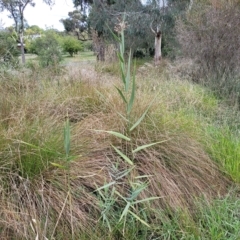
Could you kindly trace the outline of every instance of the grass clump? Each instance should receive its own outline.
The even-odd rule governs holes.
[[[211,155],[220,165],[225,172],[231,176],[234,181],[239,182],[240,182],[240,173],[239,175],[240,167],[240,140],[238,135],[230,130],[227,126],[226,127],[218,128],[209,128],[209,136],[211,140],[209,146],[208,144],[208,149]]]

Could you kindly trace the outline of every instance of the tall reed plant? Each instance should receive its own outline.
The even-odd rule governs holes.
[[[133,219],[141,223],[146,227],[151,228],[147,221],[146,215],[139,212],[138,207],[142,203],[157,199],[159,197],[151,197],[140,200],[137,200],[138,196],[148,187],[148,176],[140,176],[136,173],[132,174],[132,173],[136,166],[137,162],[134,161],[136,153],[142,150],[165,141],[150,143],[145,145],[137,146],[134,143],[132,135],[133,130],[137,128],[145,117],[151,106],[151,103],[136,121],[132,121],[133,117],[133,111],[134,103],[136,99],[135,95],[136,91],[136,82],[135,77],[136,68],[134,64],[133,74],[131,74],[132,65],[131,56],[131,50],[129,53],[127,61],[125,59],[125,46],[124,31],[126,27],[126,24],[124,20],[115,27],[115,30],[119,35],[112,34],[117,42],[119,43],[119,49],[118,56],[120,68],[122,86],[120,87],[115,86],[121,100],[122,100],[125,110],[124,114],[118,113],[118,114],[126,124],[126,132],[104,131],[107,133],[113,135],[119,139],[122,140],[124,145],[128,146],[124,152],[116,146],[112,145],[112,147],[118,156],[130,167],[120,173],[120,177],[115,181],[106,184],[96,190],[99,194],[101,198],[102,216],[103,221],[106,222],[110,231],[112,230],[111,221],[109,217],[118,201],[122,202],[123,209],[121,210],[118,219],[117,224],[122,230],[124,235],[127,219]],[[129,192],[125,195],[117,190],[118,181],[122,181],[124,177],[129,179]]]

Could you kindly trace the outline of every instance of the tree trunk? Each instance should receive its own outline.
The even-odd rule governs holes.
[[[98,59],[97,60],[101,61],[105,61],[105,47],[104,42],[101,42],[99,46],[98,53]]]
[[[162,58],[161,50],[161,46],[162,34],[160,30],[158,29],[160,28],[157,28],[157,32],[155,34],[155,47],[154,62],[155,66],[159,65]]]
[[[98,36],[96,43],[95,41],[96,47],[97,62],[98,61],[103,61],[101,62],[105,61],[105,45],[104,41],[101,36],[99,38]]]
[[[23,35],[24,34],[20,33],[20,40],[21,54],[22,63],[24,66],[25,62],[25,53],[24,48]]]

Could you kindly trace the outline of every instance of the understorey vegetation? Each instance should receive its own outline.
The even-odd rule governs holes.
[[[165,60],[160,67],[155,68],[150,64],[140,67],[132,62],[131,55],[125,60],[124,43],[124,24],[120,24],[118,36],[114,35],[120,50],[118,55],[119,63],[118,71],[113,75],[99,70],[90,63],[79,70],[79,66],[68,66],[57,75],[49,70],[24,69],[16,73],[15,71],[1,71],[0,92],[0,117],[0,239],[168,239],[237,239],[240,234],[239,216],[240,212],[239,190],[240,172],[240,140],[239,136],[240,114],[238,110],[217,97],[210,89],[180,78],[175,66]]]

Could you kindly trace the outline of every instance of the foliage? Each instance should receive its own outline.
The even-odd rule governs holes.
[[[74,37],[72,36],[66,36],[61,39],[61,41],[62,47],[64,52],[65,52],[69,53],[72,58],[73,56],[73,55],[78,53],[79,51],[83,50],[83,47],[81,42]]]
[[[65,19],[61,19],[60,22],[62,22],[67,33],[72,33],[77,36],[78,40],[80,40],[84,41],[88,40],[87,35],[88,26],[87,21],[87,16],[83,14],[79,11],[77,10],[72,11],[74,12],[69,12],[68,15],[69,17]]]
[[[32,25],[32,26],[27,27],[25,31],[25,39],[29,39],[32,40],[36,38],[37,37],[41,36],[44,32],[44,30],[40,28],[40,27],[36,25]]]
[[[10,66],[16,67],[18,64],[18,57],[20,53],[19,49],[17,49],[17,45],[16,40],[15,41],[16,35],[15,37],[13,32],[13,34],[7,31],[2,30],[1,32],[0,30],[0,63],[1,65]]]
[[[83,42],[83,47],[85,51],[93,51],[93,42],[91,40]]]
[[[50,31],[51,32],[46,32],[45,35],[32,41],[29,48],[29,52],[36,54],[39,56],[39,60],[40,64],[42,67],[53,66],[58,65],[62,60],[63,59],[62,54],[62,50],[56,34]]]

